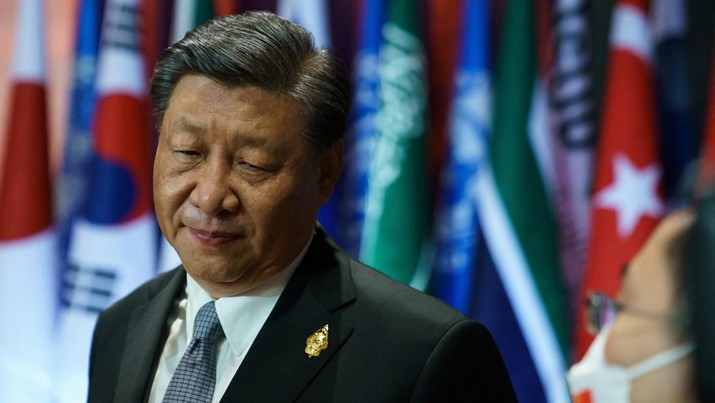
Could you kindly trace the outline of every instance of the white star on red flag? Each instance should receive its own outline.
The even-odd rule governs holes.
[[[626,238],[631,234],[642,216],[651,216],[658,219],[664,211],[664,204],[658,192],[661,170],[656,162],[640,169],[632,163],[625,154],[617,154],[613,160],[614,180],[610,185],[604,188],[596,195],[594,200],[597,207],[614,210],[617,215],[617,228],[620,236]]]

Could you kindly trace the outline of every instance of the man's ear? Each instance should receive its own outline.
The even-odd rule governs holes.
[[[327,202],[340,175],[342,168],[344,153],[344,144],[343,140],[337,140],[326,150],[320,158],[319,187],[319,194],[321,203]]]

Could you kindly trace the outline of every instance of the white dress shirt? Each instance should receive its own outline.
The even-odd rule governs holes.
[[[255,339],[295,270],[307,251],[310,240],[297,258],[286,268],[263,282],[249,292],[237,296],[215,299],[215,306],[219,320],[227,337],[219,343],[216,370],[216,381],[212,403],[218,403],[221,399]],[[212,300],[211,296],[188,274],[184,297],[179,299],[175,305],[173,321],[157,367],[149,398],[149,403],[161,403],[171,379],[192,337],[195,317],[202,306]]]

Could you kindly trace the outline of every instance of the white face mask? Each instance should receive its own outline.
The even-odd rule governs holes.
[[[693,351],[694,347],[692,343],[684,344],[660,353],[629,368],[625,368],[609,365],[605,359],[605,346],[610,326],[602,329],[581,361],[570,368],[567,374],[567,380],[574,403],[626,403],[630,401],[630,384],[631,380],[681,359]]]

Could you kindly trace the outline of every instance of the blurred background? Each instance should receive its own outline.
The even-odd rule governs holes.
[[[252,10],[271,10],[310,29],[319,46],[332,48],[345,62],[353,84],[353,108],[345,137],[347,154],[342,179],[320,214],[320,222],[343,248],[356,257],[404,283],[434,295],[488,326],[499,345],[521,402],[569,402],[563,372],[584,353],[592,339],[585,329],[583,301],[592,290],[616,295],[621,270],[666,212],[688,204],[697,182],[711,179],[715,132],[714,3],[707,0],[0,0],[0,320],[7,331],[0,332],[0,402],[78,402],[86,399],[89,346],[97,313],[154,275],[179,265],[176,255],[163,240],[152,215],[151,162],[156,137],[146,88],[159,52],[210,17]]]

